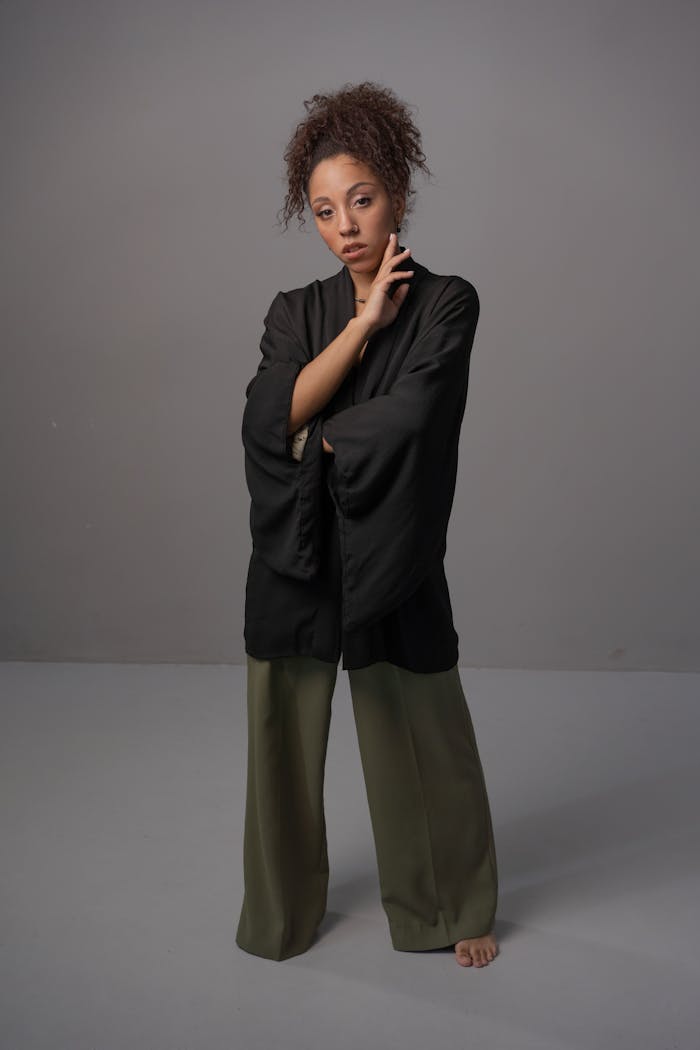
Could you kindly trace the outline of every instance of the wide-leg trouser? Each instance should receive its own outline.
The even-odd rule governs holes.
[[[376,854],[382,903],[394,949],[410,951],[450,946],[462,938],[479,936],[492,930],[497,905],[497,865],[490,808],[473,726],[457,665],[445,672],[418,674],[383,661],[348,673]],[[260,660],[247,654],[248,757],[244,839],[244,895],[236,936],[236,945],[253,954],[280,961],[308,950],[326,909],[329,870],[323,797],[324,770],[337,665],[311,657],[297,656]]]

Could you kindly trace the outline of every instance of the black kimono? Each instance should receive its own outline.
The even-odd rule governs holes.
[[[420,673],[448,670],[458,662],[458,643],[444,569],[447,528],[455,490],[459,437],[467,395],[470,356],[479,314],[479,300],[475,287],[462,277],[435,275],[410,256],[401,267],[416,270],[395,321],[371,336],[360,363],[353,367],[324,409],[308,421],[308,435],[300,461],[293,457],[287,425],[294,383],[304,365],[324,350],[355,315],[353,281],[346,266],[329,278],[276,295],[265,318],[259,368],[247,386],[242,425],[246,480],[251,498],[250,524],[253,546],[246,583],[244,636],[246,652],[260,659],[302,654],[337,663],[342,653],[344,669],[360,668],[381,660]],[[323,452],[323,435],[335,451]]]

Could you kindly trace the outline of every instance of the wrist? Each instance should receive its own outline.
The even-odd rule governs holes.
[[[364,321],[362,315],[350,319],[348,323],[348,328],[357,334],[358,339],[364,342],[374,334],[376,328],[370,322]]]

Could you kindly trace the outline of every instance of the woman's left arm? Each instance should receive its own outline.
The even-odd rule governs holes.
[[[419,473],[428,472],[453,431],[461,422],[466,400],[471,353],[480,311],[479,297],[473,285],[457,276],[447,284],[429,319],[429,323],[409,351],[401,371],[388,392],[346,408],[327,418],[322,425],[323,448],[334,452],[345,511],[349,515],[364,513],[392,487],[398,473],[403,473],[407,466]]]
[[[459,436],[466,402],[471,352],[480,310],[476,288],[462,278],[452,277],[445,286],[425,328],[407,354],[402,369],[388,392],[341,410],[323,422],[322,435],[335,454],[329,474],[330,488],[341,522],[344,567],[343,620],[346,630],[369,625],[395,608],[418,587],[443,548],[455,487]]]

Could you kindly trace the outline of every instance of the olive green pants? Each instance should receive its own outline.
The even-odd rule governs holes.
[[[375,847],[382,904],[387,917],[393,948],[404,951],[434,949],[492,931],[497,901],[497,867],[490,808],[474,731],[457,666],[445,672],[419,674],[382,661],[360,670],[347,670]],[[324,769],[337,665],[311,657],[298,656],[259,660],[247,655],[248,750],[244,840],[244,895],[236,937],[237,946],[252,954],[280,961],[308,950],[326,910],[329,870],[323,797]]]

